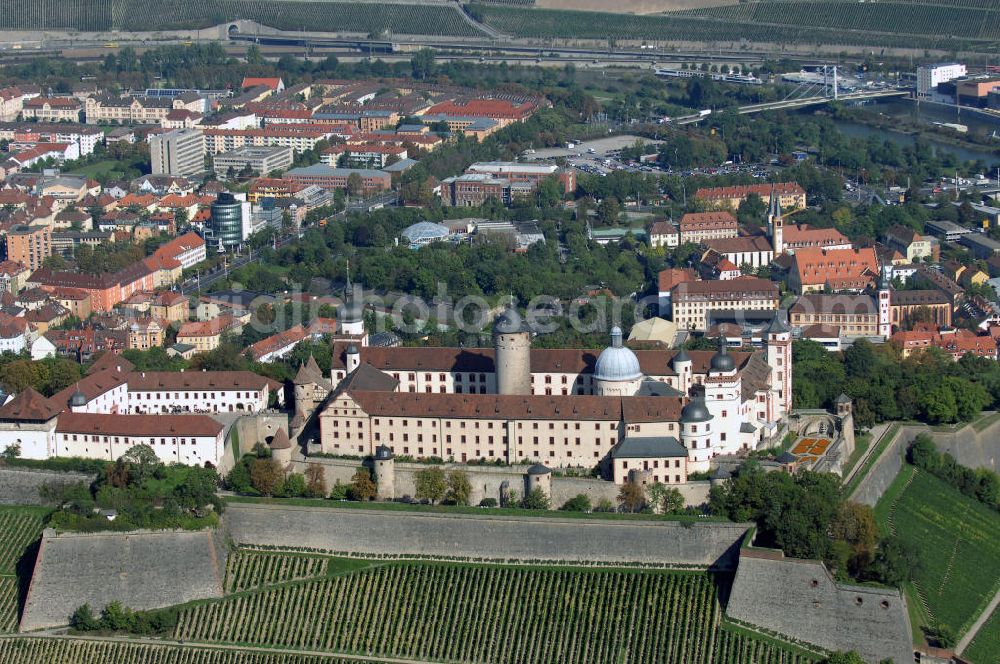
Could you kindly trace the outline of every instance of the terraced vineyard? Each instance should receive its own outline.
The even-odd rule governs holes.
[[[483,36],[482,32],[466,21],[457,6],[446,4],[417,4],[360,2],[345,0],[282,1],[256,0],[179,0],[170,3],[170,12],[163,11],[163,3],[152,0],[0,0],[0,27],[27,30],[66,28],[93,31],[119,30],[126,31],[147,31],[203,28],[238,19],[250,19],[278,29],[366,33],[423,34],[457,36]]]
[[[9,632],[16,631],[18,620],[19,584],[17,574],[18,563],[30,545],[39,538],[44,524],[44,511],[36,508],[0,508],[0,632]]]
[[[1000,10],[996,5],[937,8],[902,3],[851,3],[835,0],[795,1],[770,0],[715,8],[646,16],[578,11],[532,9],[504,6],[472,5],[471,13],[496,30],[513,36],[539,39],[562,38],[710,42],[733,45],[746,43],[789,45],[875,45],[889,47],[955,48],[958,42],[980,48],[995,48],[995,41],[1000,38]]]
[[[964,659],[974,664],[991,664],[1000,661],[1000,609],[996,609],[982,626],[973,640],[961,654]]]
[[[928,3],[886,2],[857,3],[840,0],[767,0],[720,7],[692,10],[679,15],[709,17],[728,22],[751,23],[767,25],[825,28],[877,33],[937,35],[967,39],[994,40],[1000,38],[1000,7],[995,3],[984,5],[954,5],[947,8]]]
[[[919,552],[921,564],[914,580],[919,596],[909,598],[929,610],[928,619],[948,625],[958,634],[962,634],[985,606],[1000,584],[1000,514],[963,494],[925,471],[917,471],[910,480],[912,466],[904,466],[897,479],[886,492],[876,507],[876,515],[883,529],[894,528],[898,537]]]
[[[811,655],[717,626],[720,614],[714,578],[708,574],[649,571],[511,567],[424,563],[391,563],[344,575],[295,583],[187,608],[181,613],[174,637],[186,641],[233,643],[425,660],[493,662],[620,662],[804,664],[815,660]]]
[[[227,592],[237,592],[290,581],[325,576],[327,568],[327,558],[290,555],[237,551],[228,556],[225,587]]]
[[[99,642],[78,640],[29,638],[0,640],[0,664],[37,664],[41,662],[57,664],[93,664],[97,662],[107,662],[115,664],[367,664],[364,660],[276,653],[153,645],[122,642]]]

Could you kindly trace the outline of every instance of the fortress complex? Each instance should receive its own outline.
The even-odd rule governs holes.
[[[631,350],[623,345],[621,329],[612,329],[610,346],[600,351],[572,349],[531,349],[531,331],[514,308],[508,308],[493,326],[493,348],[405,348],[369,346],[349,338],[335,341],[329,381],[310,361],[295,379],[296,411],[291,434],[299,436],[310,419],[319,423],[315,440],[325,454],[374,456],[382,446],[395,455],[452,460],[544,464],[549,467],[601,467],[619,483],[638,470],[650,481],[685,483],[689,472],[709,470],[714,456],[756,449],[759,443],[774,437],[791,407],[791,332],[779,312],[766,330],[764,348],[757,352],[703,351]]]

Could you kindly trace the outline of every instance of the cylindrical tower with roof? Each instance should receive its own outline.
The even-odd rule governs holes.
[[[528,395],[532,393],[530,358],[530,331],[519,313],[511,305],[497,319],[493,327],[493,333],[495,352],[495,365],[497,393],[503,395]]]

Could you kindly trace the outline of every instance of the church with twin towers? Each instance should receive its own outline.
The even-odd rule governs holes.
[[[749,352],[732,351],[723,344],[716,351],[634,350],[625,345],[621,328],[611,329],[608,347],[600,350],[531,348],[532,332],[517,309],[509,306],[492,324],[492,348],[406,347],[383,345],[364,331],[362,304],[355,288],[349,288],[334,339],[331,372],[324,376],[313,359],[303,365],[295,379],[296,414],[292,422],[292,436],[329,455],[365,457],[380,453],[418,460],[435,458],[457,463],[525,463],[557,468],[597,469],[602,476],[620,483],[640,471],[644,481],[684,484],[689,473],[710,470],[714,457],[750,451],[775,437],[791,408],[791,332],[780,312],[765,330],[763,348]]]

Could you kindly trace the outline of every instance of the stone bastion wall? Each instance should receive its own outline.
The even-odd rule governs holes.
[[[898,590],[837,584],[820,561],[785,558],[778,550],[742,549],[726,612],[727,617],[830,650],[855,650],[868,662],[875,664],[887,658],[899,663],[913,661],[910,625],[905,601]]]
[[[226,550],[217,531],[138,531],[126,533],[59,533],[47,528],[43,534],[20,625],[21,632],[66,625],[73,610],[86,603],[97,613],[113,600],[135,610],[155,609],[201,599],[223,596]]]
[[[40,489],[45,485],[69,485],[82,482],[88,485],[93,481],[94,476],[81,473],[49,471],[45,470],[9,467],[0,467],[0,504],[13,505],[41,505],[45,502],[40,495]]]
[[[262,504],[231,503],[223,518],[225,533],[237,544],[287,548],[301,547],[352,554],[504,560],[619,563],[642,563],[731,569],[736,563],[739,544],[750,525],[712,522],[689,524],[665,521],[590,519],[532,516],[520,517],[385,511],[340,507],[304,507]]]

